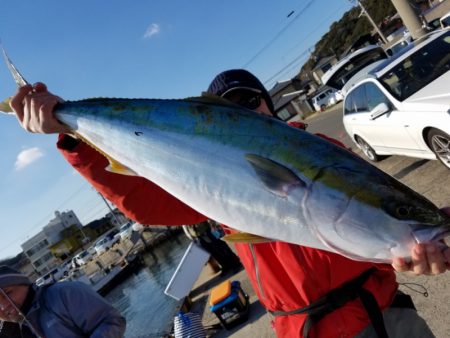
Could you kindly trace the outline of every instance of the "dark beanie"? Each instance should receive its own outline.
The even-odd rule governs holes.
[[[231,69],[233,70],[228,70],[221,73],[216,76],[208,87],[207,92],[214,94],[221,97],[234,90],[245,90],[256,91],[260,93],[262,97],[265,101],[270,111],[274,114],[274,108],[272,100],[269,94],[261,82],[251,73],[243,69]]]
[[[31,285],[32,283],[30,279],[27,276],[20,272],[14,269],[4,265],[5,266],[0,266],[0,288],[2,288],[14,285]]]

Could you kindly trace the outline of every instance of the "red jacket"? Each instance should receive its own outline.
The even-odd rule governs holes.
[[[246,244],[237,244],[236,248],[241,261],[262,304],[270,311],[288,311],[306,306],[328,292],[373,266],[377,267],[376,272],[370,276],[364,287],[373,293],[382,309],[390,305],[398,287],[393,269],[389,266],[354,261],[333,253],[282,242],[273,242],[252,245]],[[143,178],[118,175],[104,170],[108,163],[104,157],[84,143],[80,143],[72,151],[62,150],[63,137],[59,138],[58,147],[69,162],[100,192],[129,217],[143,224],[160,224],[169,225],[194,224],[203,221],[206,217],[198,213],[153,183]],[[324,317],[310,332],[310,337],[353,337],[369,324],[369,318],[358,299],[348,303],[343,307]],[[302,336],[302,329],[305,319],[304,315],[279,316],[274,319],[274,327],[278,337],[294,338]]]

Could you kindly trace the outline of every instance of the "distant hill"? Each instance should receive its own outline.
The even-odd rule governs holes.
[[[320,58],[332,55],[334,54],[338,56],[348,49],[358,38],[371,32],[374,28],[365,16],[360,16],[361,10],[360,6],[356,6],[345,13],[342,18],[331,25],[329,31],[316,43],[315,48],[307,62],[303,66],[300,73],[308,72],[313,69],[316,63]],[[386,18],[396,13],[396,11],[390,0],[362,0],[361,2],[375,22],[379,24]]]

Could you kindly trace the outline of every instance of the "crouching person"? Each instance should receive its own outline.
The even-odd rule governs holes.
[[[39,287],[34,284],[23,274],[6,266],[0,266],[0,320],[17,323],[18,337],[73,338],[89,337],[96,338],[104,337],[113,338],[123,337],[126,324],[125,320],[118,311],[86,284],[78,282],[60,282],[47,286]]]

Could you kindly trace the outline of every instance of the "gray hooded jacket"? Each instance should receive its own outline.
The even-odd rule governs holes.
[[[111,338],[122,338],[125,331],[126,322],[119,312],[104,299],[87,285],[80,282],[59,282],[46,287],[40,287],[32,286],[36,293],[31,307],[26,316],[29,321],[36,331],[46,338],[79,338],[83,337],[102,338],[106,337]]]

